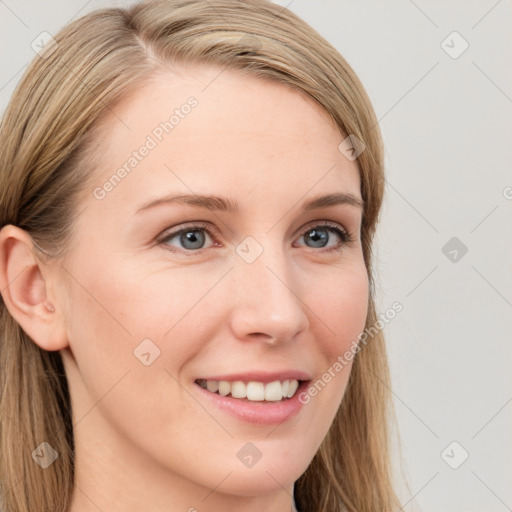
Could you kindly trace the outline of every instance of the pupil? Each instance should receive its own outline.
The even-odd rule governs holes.
[[[314,229],[309,232],[313,235],[308,236],[311,239],[315,242],[319,241],[323,241],[325,242],[327,238],[325,231],[321,231]]]
[[[199,231],[188,231],[183,234],[184,238],[182,242],[186,247],[186,243],[192,243],[194,247],[187,247],[190,248],[200,248],[203,242],[202,237],[204,238],[204,235],[198,236]]]

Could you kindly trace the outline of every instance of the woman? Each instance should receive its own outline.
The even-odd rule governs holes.
[[[292,12],[265,1],[154,0],[128,8],[98,10],[66,26],[32,63],[10,101],[1,126],[0,224],[1,354],[1,466],[4,512],[117,510],[280,511],[391,511],[400,506],[393,490],[388,449],[389,380],[383,336],[379,332],[372,292],[371,247],[383,194],[383,148],[375,116],[361,82],[335,49]]]

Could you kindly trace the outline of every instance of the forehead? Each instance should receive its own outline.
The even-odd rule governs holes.
[[[126,200],[142,203],[156,191],[165,192],[175,190],[190,193],[218,193],[255,201],[263,199],[268,203],[274,198],[280,202],[288,196],[297,200],[311,189],[315,194],[335,189],[359,196],[359,171],[356,162],[348,160],[338,148],[344,137],[332,119],[312,98],[288,85],[234,71],[204,66],[196,66],[154,76],[151,81],[126,96],[104,119],[101,126],[99,166],[94,175],[94,187],[107,185],[108,193],[102,203],[116,209]]]

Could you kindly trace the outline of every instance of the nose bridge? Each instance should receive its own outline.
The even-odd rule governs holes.
[[[248,237],[237,248],[237,261],[233,274],[236,292],[234,298],[233,327],[238,337],[243,338],[251,334],[264,334],[274,343],[290,339],[300,332],[306,329],[308,321],[303,300],[300,296],[301,287],[293,273],[293,267],[290,263],[289,258],[281,243],[267,236],[262,244]]]

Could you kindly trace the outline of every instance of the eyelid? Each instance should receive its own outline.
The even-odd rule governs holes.
[[[191,222],[188,224],[181,225],[178,229],[170,228],[164,231],[157,239],[157,243],[162,243],[166,240],[174,237],[180,234],[184,231],[191,230],[205,230],[211,237],[213,234],[220,237],[220,230],[215,226],[204,221],[198,221],[194,222]],[[192,252],[199,252],[205,249],[200,249]]]
[[[316,252],[340,251],[342,246],[351,246],[357,242],[357,236],[351,231],[345,227],[340,223],[333,221],[319,219],[311,221],[301,228],[297,234],[301,237],[306,233],[314,228],[329,228],[335,231],[339,231],[338,235],[341,239],[341,243],[337,246],[326,249],[322,248],[317,249],[311,248]],[[189,230],[206,231],[213,239],[213,235],[220,237],[220,230],[215,226],[205,221],[191,221],[189,224],[185,223],[177,229],[169,231],[165,232],[157,238],[157,244],[162,245],[167,240],[175,237],[185,231]],[[195,250],[176,250],[166,249],[172,252],[190,255],[201,253],[210,248],[202,248]]]

